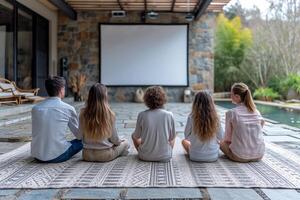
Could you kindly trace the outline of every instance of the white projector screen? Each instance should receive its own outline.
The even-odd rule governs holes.
[[[174,86],[188,86],[188,25],[162,25],[138,24],[130,25],[126,24],[120,25],[104,24],[100,24],[100,82],[109,86],[144,86],[151,85]]]

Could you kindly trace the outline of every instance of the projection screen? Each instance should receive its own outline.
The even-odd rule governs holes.
[[[100,24],[100,82],[109,86],[144,86],[151,85],[174,86],[188,86],[188,25],[164,25],[136,24],[132,25],[124,24]]]

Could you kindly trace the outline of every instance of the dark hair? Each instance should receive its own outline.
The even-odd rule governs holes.
[[[60,91],[64,86],[65,88],[65,79],[62,77],[56,76],[53,76],[49,77],[49,78],[45,80],[45,87],[47,92],[50,97],[58,96]]]
[[[158,86],[153,86],[148,88],[147,87],[144,97],[144,101],[147,107],[148,107],[151,109],[153,109],[162,108],[165,103],[167,102],[167,98],[165,92],[162,87]]]
[[[219,119],[213,100],[211,96],[208,92],[204,91],[201,91],[196,94],[193,103],[191,116],[193,120],[193,128],[194,134],[198,136],[200,140],[205,141],[207,141],[213,138],[216,134],[219,128]]]

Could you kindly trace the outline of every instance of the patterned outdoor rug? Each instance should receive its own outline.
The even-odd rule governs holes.
[[[300,188],[300,157],[276,145],[267,143],[267,153],[261,162],[244,164],[232,162],[221,157],[216,163],[202,163],[190,162],[184,154],[180,144],[176,144],[176,148],[171,162],[167,163],[141,162],[137,159],[135,152],[127,157],[121,157],[109,163],[100,163],[82,162],[80,154],[68,161],[60,164],[47,164],[37,163],[34,159],[30,157],[30,144],[27,144],[9,153],[0,156],[0,188],[59,188],[82,187],[246,187],[281,188]]]

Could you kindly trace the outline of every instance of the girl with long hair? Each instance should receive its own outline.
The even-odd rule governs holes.
[[[182,141],[182,145],[189,155],[189,158],[194,161],[205,162],[213,162],[218,159],[219,147],[219,141],[223,139],[223,131],[221,127],[219,118],[212,98],[208,92],[202,91],[197,93],[194,99],[191,113],[188,117],[187,122],[184,133],[186,138]]]
[[[83,135],[83,160],[88,161],[95,161],[104,162],[112,160],[119,156],[128,154],[129,145],[127,141],[119,139],[115,125],[115,115],[109,106],[108,101],[107,88],[103,84],[97,83],[90,88],[88,98],[85,107],[81,111],[79,119],[80,123],[80,130]]]
[[[257,109],[252,98],[251,92],[247,85],[243,83],[234,83],[231,89],[231,98],[233,103],[237,105],[236,107],[226,112],[225,121],[225,139],[221,143],[221,149],[226,156],[230,159],[234,161],[241,162],[245,162],[258,161],[264,156],[265,147],[262,130],[264,123],[264,121],[261,115]]]

